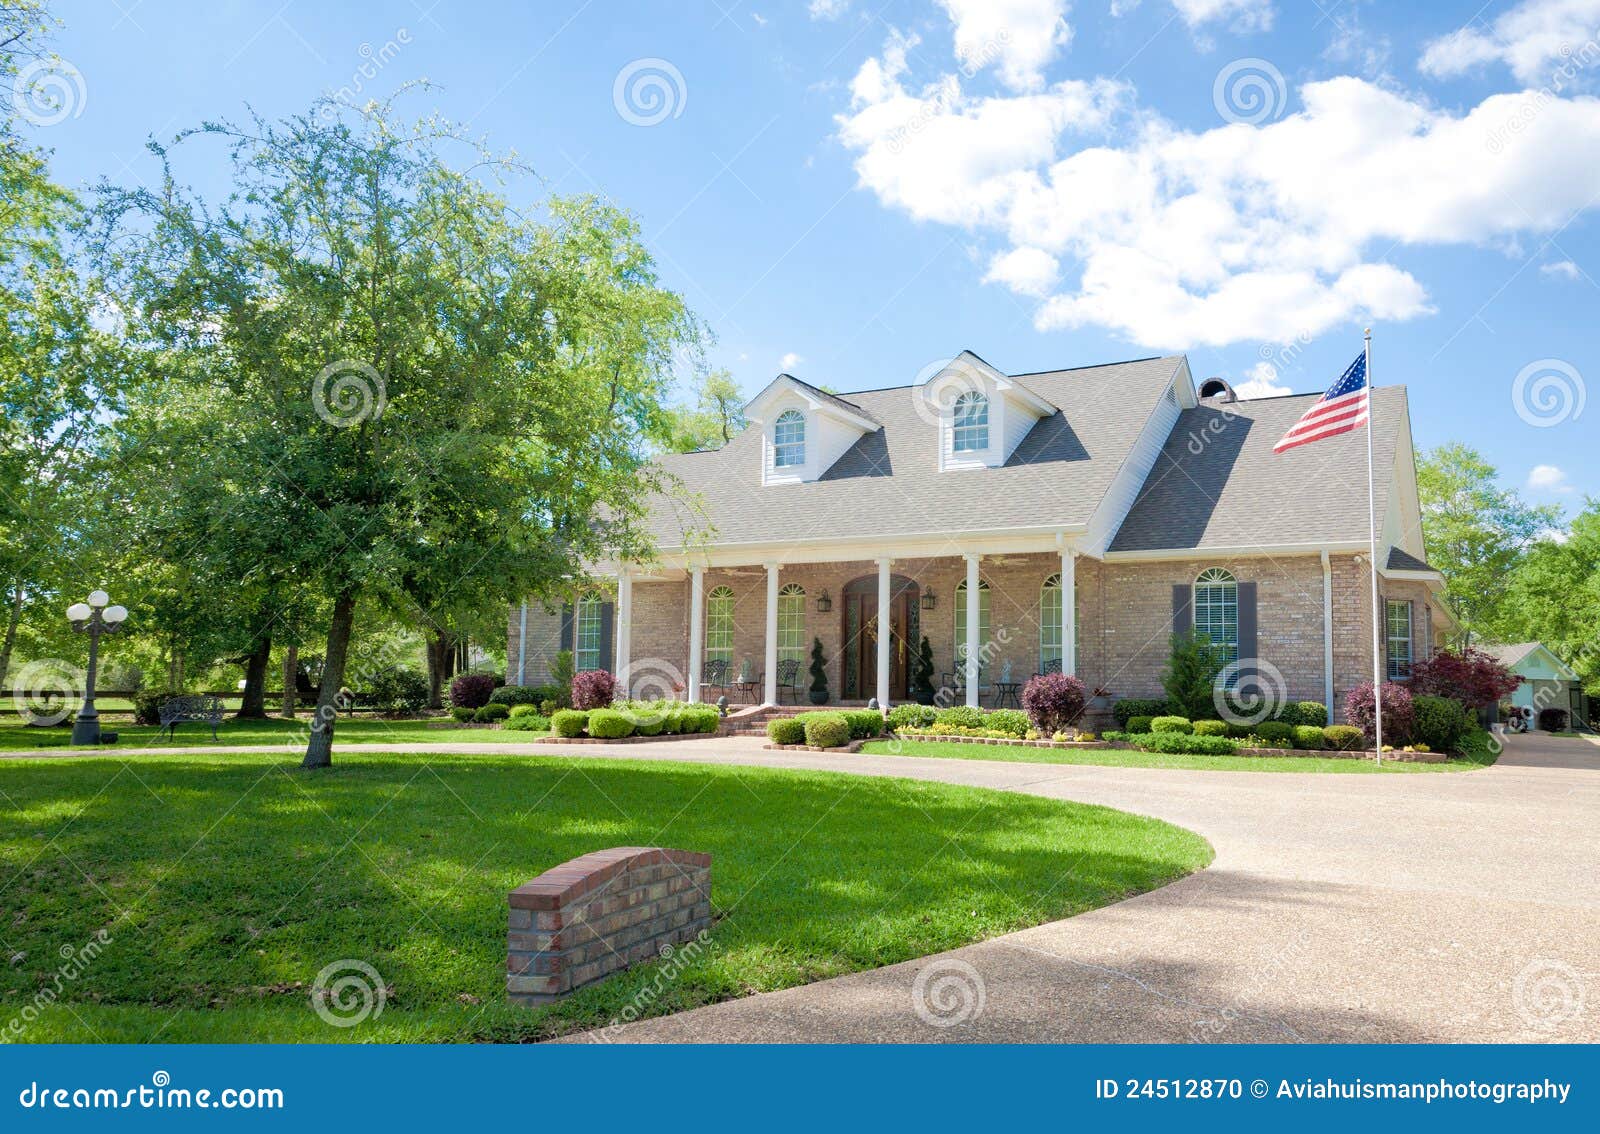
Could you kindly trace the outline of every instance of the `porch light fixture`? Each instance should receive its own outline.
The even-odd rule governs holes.
[[[936,606],[936,595],[930,590],[924,591],[921,597],[921,608],[924,610],[933,610]]]
[[[816,608],[819,613],[826,613],[831,611],[832,602],[827,590],[823,588],[816,601]]]

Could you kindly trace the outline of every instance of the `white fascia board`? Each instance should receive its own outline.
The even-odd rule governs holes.
[[[952,557],[971,553],[992,555],[1059,552],[1063,546],[1073,546],[1082,526],[1054,526],[953,532],[916,533],[889,537],[874,535],[819,540],[812,538],[789,541],[766,541],[709,545],[686,552],[682,549],[662,549],[658,554],[660,564],[677,568],[691,562],[709,566],[745,566],[773,562],[793,564],[854,561],[879,558],[912,559]]]
[[[1334,554],[1361,553],[1368,551],[1367,541],[1319,542],[1265,545],[1213,546],[1179,549],[1160,549],[1114,552],[1107,552],[1101,557],[1107,562],[1150,562],[1220,558],[1256,558],[1260,557],[1315,556],[1324,551]]]

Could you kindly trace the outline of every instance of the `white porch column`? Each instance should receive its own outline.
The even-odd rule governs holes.
[[[690,568],[691,589],[688,673],[686,690],[688,701],[695,702],[700,701],[704,624],[704,608],[703,567],[694,566]]]
[[[526,685],[526,646],[528,605],[525,600],[521,605],[519,627],[517,672],[518,676],[516,684],[520,685]]]
[[[968,553],[965,557],[967,567],[966,588],[966,655],[965,659],[966,705],[975,708],[979,706],[980,658],[980,596],[979,555]]]
[[[1077,550],[1069,548],[1061,552],[1061,612],[1062,674],[1076,676],[1076,584],[1075,573]]]
[[[1320,555],[1323,580],[1323,649],[1324,671],[1324,696],[1330,724],[1334,721],[1335,704],[1334,699],[1333,593],[1332,571],[1329,554],[1325,549]]]
[[[779,564],[775,562],[765,564],[767,572],[767,594],[764,671],[764,704],[776,706],[778,689],[778,622]]]
[[[632,580],[630,571],[624,566],[619,568],[617,586],[615,660],[616,671],[625,697],[631,697],[631,676],[629,672],[631,661]]]
[[[887,711],[890,707],[890,675],[892,627],[891,596],[891,559],[880,557],[877,561],[878,571],[877,619],[878,623],[877,650],[876,696],[880,710]]]

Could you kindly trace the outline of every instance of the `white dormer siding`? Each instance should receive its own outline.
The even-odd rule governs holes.
[[[875,422],[842,402],[790,376],[782,375],[746,406],[746,414],[753,427],[762,430],[762,484],[775,485],[808,483],[820,479],[862,436],[879,428]],[[798,431],[803,458],[798,463],[778,464],[779,422],[793,422],[791,415],[797,415],[801,424],[799,431],[786,427],[783,436],[792,439]]]
[[[999,467],[1006,462],[1038,421],[1054,412],[1056,408],[968,351],[963,353],[926,382],[922,391],[922,404],[932,408],[939,424],[938,466],[943,471]],[[988,444],[980,449],[956,450],[957,408],[964,395],[978,394],[987,400]]]

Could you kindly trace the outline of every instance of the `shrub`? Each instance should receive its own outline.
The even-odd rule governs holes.
[[[545,701],[556,701],[557,688],[552,685],[538,685],[536,686],[502,686],[494,688],[488,699],[489,703],[500,703],[508,705],[528,704],[542,707]],[[455,692],[452,686],[452,697]]]
[[[634,722],[625,712],[609,708],[596,708],[589,712],[587,730],[590,737],[598,739],[618,739],[634,734]]]
[[[1237,743],[1225,737],[1211,736],[1199,736],[1170,732],[1145,735],[1133,738],[1133,742],[1140,750],[1169,754],[1208,755],[1236,755],[1238,750]]]
[[[449,693],[451,704],[456,707],[479,708],[489,703],[496,688],[493,676],[489,674],[467,673],[455,677],[450,686]]]
[[[1413,738],[1438,751],[1453,751],[1472,725],[1463,704],[1449,698],[1422,694],[1413,698]]]
[[[907,727],[926,727],[933,724],[937,716],[937,710],[930,705],[905,703],[894,707],[889,713],[887,719],[887,726],[892,732]]]
[[[529,715],[541,715],[537,706],[524,703],[511,706],[509,710],[509,715],[510,719],[515,719]]]
[[[1253,727],[1254,735],[1267,742],[1272,747],[1290,748],[1294,747],[1295,732],[1292,726],[1274,721],[1262,721]]]
[[[770,742],[779,745],[797,745],[806,743],[805,728],[804,723],[797,717],[780,718],[770,719],[767,724],[767,734]]]
[[[575,674],[571,684],[572,707],[579,710],[590,710],[610,707],[615,698],[616,690],[615,678],[607,670],[595,669]]]
[[[984,727],[984,715],[981,709],[963,705],[950,707],[938,710],[933,723],[935,727],[955,726],[959,728],[980,729]]]
[[[1125,730],[1131,734],[1147,734],[1151,732],[1154,718],[1150,716],[1140,715],[1128,718]]]
[[[1315,701],[1287,702],[1276,715],[1276,720],[1292,727],[1307,726],[1324,727],[1328,722],[1327,706]]]
[[[1471,709],[1484,709],[1510,695],[1521,683],[1521,679],[1497,659],[1483,651],[1469,647],[1461,651],[1438,650],[1431,656],[1414,664],[1410,689],[1415,693],[1450,698]]]
[[[1222,653],[1205,634],[1195,631],[1170,636],[1170,658],[1161,678],[1171,711],[1192,720],[1214,712],[1214,689],[1217,677],[1225,664]]]
[[[1384,744],[1402,745],[1410,741],[1413,727],[1414,709],[1412,694],[1406,687],[1390,682],[1382,686]],[[1346,696],[1345,715],[1352,724],[1362,728],[1367,740],[1375,741],[1375,720],[1373,683],[1366,682],[1352,688]]]
[[[829,698],[829,689],[826,671],[825,654],[820,638],[814,636],[813,644],[810,653],[809,673],[810,679],[809,690],[813,703],[826,703]]]
[[[537,732],[549,732],[551,723],[548,718],[537,713],[526,713],[519,715],[514,715],[506,721],[504,727],[511,730]]]
[[[1323,729],[1323,735],[1329,747],[1341,751],[1355,751],[1361,749],[1366,741],[1362,728],[1350,725],[1330,725]]]
[[[1226,721],[1215,720],[1198,720],[1193,723],[1193,735],[1212,736],[1229,736],[1229,727]]]
[[[165,690],[150,690],[136,693],[134,697],[134,723],[144,725],[159,725],[159,708],[166,702],[175,697],[183,695],[181,691]]]
[[[1174,733],[1187,735],[1193,733],[1193,725],[1189,719],[1181,716],[1161,716],[1153,718],[1149,729],[1153,733]]]
[[[1326,748],[1326,738],[1324,734],[1323,727],[1314,725],[1298,725],[1293,727],[1293,740],[1296,748],[1310,750],[1320,750]]]
[[[842,714],[830,712],[803,713],[797,717],[803,724],[805,742],[810,746],[822,748],[842,747],[851,740],[849,724]]]
[[[1568,712],[1563,709],[1551,707],[1540,709],[1538,716],[1538,724],[1540,729],[1554,732],[1567,730]]]
[[[641,736],[656,736],[662,734],[664,727],[664,721],[661,714],[649,709],[630,708],[623,710],[633,727],[633,734]]]
[[[684,733],[715,733],[719,728],[721,717],[718,707],[702,704],[686,706],[681,715]]]
[[[1021,702],[1026,719],[1035,728],[1044,733],[1053,733],[1075,724],[1082,714],[1086,703],[1086,689],[1082,681],[1073,676],[1060,673],[1038,674],[1027,681],[1022,691]]]
[[[928,637],[923,635],[912,670],[910,688],[910,694],[919,705],[928,706],[932,704],[936,694],[934,686],[935,666],[933,651]]]
[[[1028,713],[1013,709],[995,709],[986,714],[984,722],[986,728],[1007,733],[1019,739],[1025,737],[1030,727],[1030,717]],[[1045,676],[1059,676],[1054,674]]]
[[[556,711],[551,718],[552,727],[555,733],[564,738],[576,738],[582,736],[587,726],[590,714],[585,711],[564,709]]]
[[[427,707],[430,692],[427,678],[415,670],[405,666],[385,666],[375,670],[365,677],[366,699],[373,709],[382,712],[418,712]]]
[[[866,739],[880,736],[884,727],[884,716],[875,709],[846,710],[841,714],[845,719],[849,728],[851,739]]]
[[[571,683],[575,674],[575,658],[572,650],[560,650],[555,654],[550,667],[551,682],[556,688],[555,698],[562,707],[571,707]]]
[[[462,723],[471,722],[477,710],[459,706],[451,708],[450,715],[456,721]]]
[[[495,704],[486,704],[473,711],[473,720],[477,723],[490,723],[507,719],[510,711],[507,706]]]
[[[1163,699],[1150,699],[1124,698],[1113,705],[1112,712],[1119,725],[1127,731],[1130,719],[1137,716],[1152,717],[1169,714],[1168,703]]]

